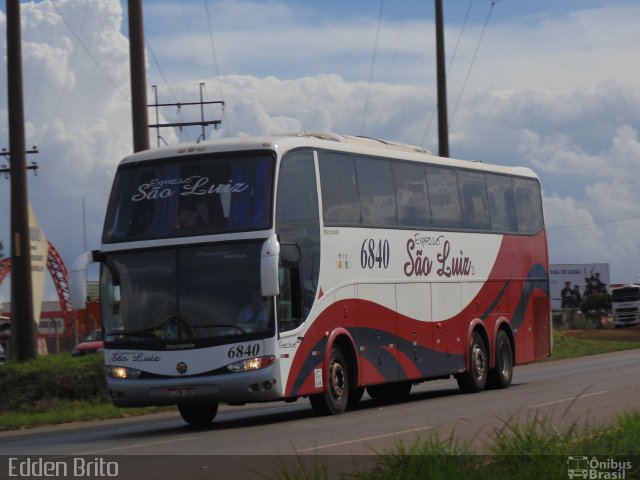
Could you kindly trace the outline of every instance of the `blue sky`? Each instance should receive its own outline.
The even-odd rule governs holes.
[[[551,258],[554,263],[610,263],[612,281],[629,281],[640,273],[640,221],[636,212],[640,199],[640,82],[640,28],[640,2],[633,0],[502,0],[494,4],[489,0],[444,0],[445,11],[451,156],[501,164],[529,166],[541,176]],[[434,12],[433,1],[401,0],[384,2],[374,1],[307,1],[193,0],[175,1],[144,1],[148,85],[158,85],[159,101],[197,101],[199,81],[205,82],[205,99],[226,101],[222,130],[210,133],[213,137],[304,130],[326,130],[349,134],[360,134],[422,145],[437,153]],[[128,35],[126,3],[116,0],[58,0],[23,3],[23,58],[28,145],[38,145],[39,176],[29,176],[31,201],[49,238],[57,245],[68,265],[83,250],[85,233],[88,248],[98,248],[102,217],[117,161],[132,151],[129,97]],[[0,237],[8,248],[9,182],[0,178]],[[8,143],[6,112],[6,66],[0,63],[0,147]],[[162,132],[168,143],[195,140],[199,131]],[[0,1],[0,43],[6,43],[5,2]],[[163,110],[166,120],[188,119],[191,113]],[[7,281],[0,289],[0,302],[9,298]],[[82,232],[82,202],[87,210],[86,232]]]

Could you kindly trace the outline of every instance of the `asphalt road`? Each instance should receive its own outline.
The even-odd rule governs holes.
[[[625,411],[637,408],[640,403],[640,349],[516,367],[512,386],[505,390],[486,391],[479,394],[460,394],[454,380],[427,382],[414,387],[408,400],[401,403],[380,405],[365,396],[357,409],[338,416],[316,417],[305,399],[291,404],[280,403],[239,407],[221,406],[212,428],[204,430],[191,429],[174,412],[117,420],[73,424],[15,432],[0,433],[1,479],[8,473],[19,473],[20,459],[7,463],[11,457],[26,458],[33,463],[23,468],[38,468],[33,459],[41,458],[68,463],[68,477],[72,477],[74,459],[80,462],[80,473],[96,473],[93,478],[110,477],[107,460],[118,463],[118,478],[174,478],[237,478],[237,469],[245,469],[261,477],[263,472],[274,469],[274,458],[282,456],[297,465],[300,461],[314,463],[326,457],[348,469],[355,464],[365,466],[374,460],[374,454],[392,447],[401,441],[409,446],[416,438],[438,433],[441,438],[447,438],[453,430],[458,438],[470,441],[479,453],[485,451],[495,433],[508,425],[536,418],[550,420],[556,428],[604,425]]]

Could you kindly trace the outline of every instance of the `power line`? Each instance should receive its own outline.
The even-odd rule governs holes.
[[[68,80],[77,58],[78,49],[75,48],[69,65],[69,69],[66,71],[65,78],[61,92],[58,96],[56,105],[50,121],[47,123],[47,127],[39,137],[36,143],[37,145],[42,140],[52,127],[54,119],[56,118],[64,96],[66,92],[66,88],[68,84]],[[85,0],[80,31],[81,34],[84,30],[89,0]]]
[[[207,0],[203,0],[206,12],[208,29],[211,47],[213,57],[214,61],[214,67],[218,85],[220,93],[220,99],[224,102],[224,97],[222,85],[220,78],[220,75],[216,50],[214,41],[209,9],[208,7]]]
[[[224,96],[220,73],[215,45],[213,36],[213,32],[210,18],[210,14],[208,6],[207,0],[203,0],[206,12],[207,22],[211,47],[214,63],[214,67],[218,86],[220,94],[220,100],[224,102]],[[222,117],[225,125],[226,123],[226,114],[224,106],[222,108]]]
[[[45,58],[41,63],[39,71],[37,80],[36,87],[32,96],[31,101],[27,110],[27,117],[30,117],[31,112],[33,108],[38,95],[42,80],[44,68],[46,64]],[[52,26],[49,34],[48,43],[50,46],[52,43],[52,39],[58,24],[57,23]],[[65,80],[65,86],[66,84],[66,78]]]
[[[373,53],[372,56],[371,67],[364,108],[362,122],[361,126],[360,135],[363,135],[365,126],[367,112],[368,108],[369,98],[373,76],[375,67],[377,50],[383,10],[384,2],[383,0],[380,1],[380,6],[375,40]]]
[[[391,83],[392,76],[395,71],[395,68],[398,54],[401,32],[403,32],[406,19],[407,0],[404,0],[401,12],[400,19],[401,19],[398,28],[398,33],[396,36],[396,42],[394,47],[388,72],[389,74],[385,83]]]
[[[176,96],[171,88],[157,59],[155,55],[147,38],[145,38],[145,42],[148,50],[165,84],[171,95],[176,103],[179,103]]]
[[[204,79],[205,77],[201,68],[200,64],[198,60],[198,56],[196,51],[195,44],[189,24],[186,12],[184,6],[184,0],[181,0],[180,4],[183,15],[184,20],[189,36],[192,49],[200,76],[201,79]]]
[[[108,74],[105,70],[82,41],[80,37],[79,37],[66,19],[62,14],[53,1],[52,6],[60,16],[67,27],[77,40],[82,47],[99,69],[105,76],[118,92],[129,102],[132,100],[124,93],[122,91],[116,83]]]
[[[447,75],[451,73],[452,67],[455,60],[460,43],[465,31],[466,27],[473,3],[473,0],[470,0],[465,16],[461,30],[457,40],[456,45],[447,69]]]
[[[635,216],[631,217],[627,217],[614,219],[608,219],[586,223],[581,224],[569,225],[553,227],[547,227],[547,230],[558,230],[591,226],[609,223],[613,223],[631,220],[636,220],[640,219],[640,216]]]
[[[466,76],[456,102],[452,111],[449,121],[449,125],[451,125],[456,112],[470,76],[472,70],[481,44],[488,24],[490,18],[494,7],[500,0],[491,0],[490,8],[484,23],[481,33],[480,37],[473,56]]]

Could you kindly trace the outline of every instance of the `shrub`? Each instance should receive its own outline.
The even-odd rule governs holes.
[[[67,354],[44,356],[35,360],[19,363],[9,362],[0,369],[0,413],[11,412],[23,412],[46,411],[50,405],[54,404],[61,400],[107,402],[108,398],[104,378],[103,355],[99,354],[74,358]]]

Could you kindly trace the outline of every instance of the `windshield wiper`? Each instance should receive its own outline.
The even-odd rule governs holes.
[[[151,332],[143,330],[138,331],[118,331],[108,332],[106,335],[111,337],[116,336],[128,337],[141,338],[159,338]]]
[[[230,324],[211,324],[209,325],[190,325],[191,330],[192,329],[205,328],[233,328],[241,332],[241,334],[247,334],[247,332],[239,326]]]

